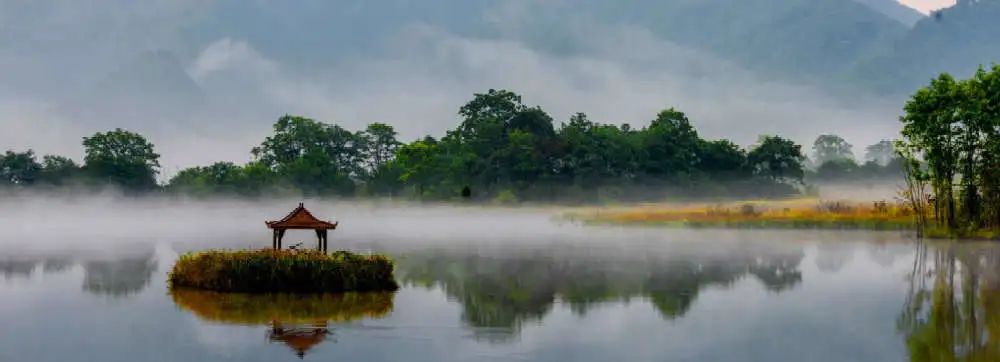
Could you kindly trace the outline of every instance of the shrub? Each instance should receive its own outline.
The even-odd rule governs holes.
[[[388,257],[380,255],[361,255],[343,251],[335,252],[329,255],[318,251],[263,250],[231,251],[212,250],[185,254],[180,257],[167,279],[172,287],[182,287],[229,292],[331,292],[354,291],[389,291],[399,289],[393,277],[393,263]]]

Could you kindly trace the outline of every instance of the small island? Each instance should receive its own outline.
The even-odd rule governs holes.
[[[326,253],[327,230],[334,229],[337,224],[318,220],[301,203],[289,215],[278,221],[267,222],[268,227],[274,230],[272,249],[252,250],[212,250],[187,253],[180,257],[169,274],[168,281],[172,288],[190,288],[223,292],[263,293],[284,292],[309,293],[359,291],[393,291],[399,288],[393,276],[394,264],[388,256],[375,254],[365,255],[344,251]],[[286,229],[315,229],[318,239],[317,250],[281,250],[281,240]]]

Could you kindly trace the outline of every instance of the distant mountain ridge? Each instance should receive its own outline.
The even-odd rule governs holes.
[[[893,19],[911,27],[926,16],[917,10],[903,4],[896,0],[854,0],[869,7]]]

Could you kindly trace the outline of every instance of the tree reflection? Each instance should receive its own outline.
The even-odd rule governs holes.
[[[84,273],[83,289],[91,293],[116,297],[123,297],[137,294],[149,285],[152,275],[156,269],[157,265],[152,253],[148,253],[141,256],[132,257],[115,260],[88,261],[83,263]]]
[[[568,305],[575,313],[584,314],[597,303],[635,298],[648,298],[666,320],[682,317],[690,308],[703,288],[710,285],[728,286],[750,274],[772,291],[779,292],[797,285],[802,279],[797,267],[803,257],[801,250],[782,252],[745,250],[716,256],[682,255],[659,257],[638,256],[629,258],[562,256],[545,253],[529,255],[483,255],[478,252],[426,251],[406,255],[397,260],[397,272],[404,282],[426,286],[440,285],[448,295],[461,303],[463,310],[462,319],[475,328],[476,337],[493,341],[504,341],[516,335],[523,324],[539,320],[547,314],[557,300]]]
[[[925,245],[919,246],[910,277],[911,289],[898,321],[899,330],[904,333],[911,361],[1000,361],[1000,254],[995,247],[951,244],[939,247]]]
[[[29,278],[37,263],[36,261],[19,260],[11,259],[0,260],[0,274],[2,274],[5,280],[17,278]]]
[[[301,359],[313,347],[327,340],[332,333],[329,323],[341,323],[364,319],[374,319],[386,317],[392,310],[394,293],[296,294],[258,294],[224,293],[185,289],[171,289],[170,295],[178,307],[193,314],[202,320],[219,323],[239,325],[266,325],[268,340],[272,342],[284,343]]]

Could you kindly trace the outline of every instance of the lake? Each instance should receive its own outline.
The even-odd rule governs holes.
[[[991,243],[922,242],[900,232],[777,230],[690,230],[577,225],[554,218],[559,208],[494,209],[412,205],[306,202],[316,216],[337,219],[342,226],[330,234],[330,249],[388,253],[397,261],[396,275],[403,286],[397,293],[257,296],[170,291],[164,280],[178,253],[209,248],[268,247],[271,238],[262,221],[282,217],[296,202],[257,203],[48,199],[4,204],[0,223],[0,361],[285,361],[300,360],[431,361],[800,361],[1000,360],[1000,245]],[[285,245],[315,246],[310,232],[288,233]]]

